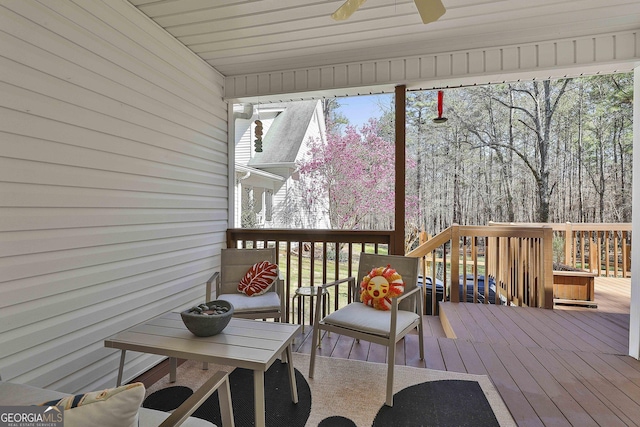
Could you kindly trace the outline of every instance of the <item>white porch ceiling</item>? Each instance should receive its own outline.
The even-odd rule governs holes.
[[[413,0],[369,0],[347,21],[335,22],[329,16],[344,0],[129,0],[138,8],[226,77],[328,66],[350,62],[361,62],[506,45],[511,45],[640,29],[640,0],[442,0],[448,11],[438,22],[423,25]]]

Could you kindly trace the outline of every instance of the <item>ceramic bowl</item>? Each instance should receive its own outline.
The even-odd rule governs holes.
[[[231,319],[234,311],[233,305],[227,301],[221,300],[215,300],[202,304],[197,307],[193,307],[180,313],[183,321],[188,330],[197,336],[202,337],[212,336],[220,333],[227,326]]]

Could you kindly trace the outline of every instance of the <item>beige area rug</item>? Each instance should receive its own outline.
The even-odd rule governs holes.
[[[386,364],[357,361],[337,358],[317,357],[314,378],[308,379],[309,355],[293,353],[294,367],[303,374],[310,387],[312,396],[311,413],[306,425],[316,427],[324,419],[331,416],[342,416],[350,419],[359,427],[367,427],[371,426],[378,411],[384,404],[386,383]],[[487,376],[467,374],[403,366],[395,366],[394,394],[407,387],[429,381],[448,380],[459,380],[476,381],[482,389],[500,425],[507,427],[516,425],[501,397]],[[228,366],[210,365],[208,371],[202,371],[202,362],[188,361],[178,367],[177,383],[169,383],[168,375],[147,389],[147,395],[166,387],[181,385],[196,389],[201,385],[214,373],[220,369],[230,372],[234,369]],[[365,401],[367,410],[363,410]]]

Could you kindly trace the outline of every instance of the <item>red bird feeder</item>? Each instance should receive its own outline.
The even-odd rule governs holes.
[[[445,117],[443,117],[443,101],[444,93],[441,89],[438,92],[438,117],[433,119],[434,124],[435,123],[443,123],[449,120]]]

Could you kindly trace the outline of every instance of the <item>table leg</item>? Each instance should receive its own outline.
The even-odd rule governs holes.
[[[123,373],[125,358],[126,350],[122,349],[121,352],[119,367],[119,369],[117,379],[116,387],[120,386],[122,382]]]
[[[301,303],[301,311],[302,315],[301,319],[302,329],[302,334],[304,334],[305,324],[305,304],[304,297],[300,296],[298,300],[298,304],[300,305]]]
[[[177,374],[177,358],[173,357],[169,357],[170,365],[169,381],[170,383],[174,383],[176,382]]]
[[[290,387],[292,402],[298,404],[298,396],[295,372],[293,364],[292,353],[292,346],[288,345],[286,350],[288,363],[289,379],[290,383]]]
[[[264,371],[254,370],[254,396],[255,404],[254,402],[255,414],[255,427],[265,427],[266,422],[265,417],[265,402],[264,379]]]

